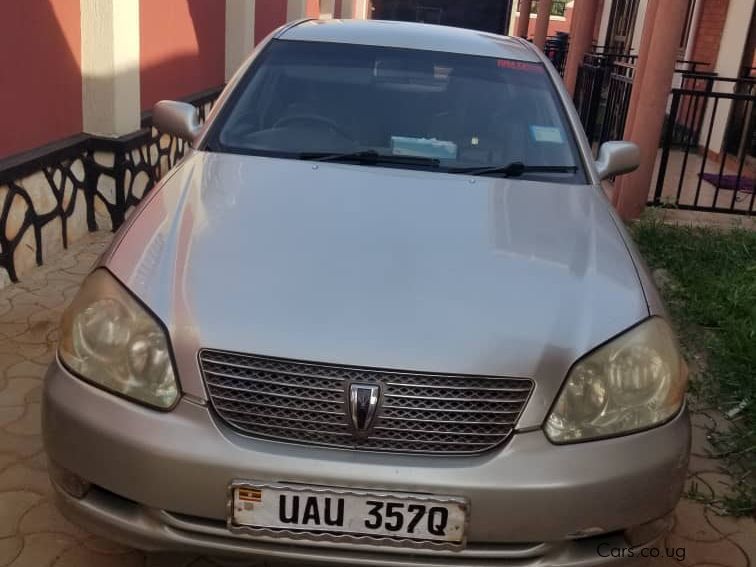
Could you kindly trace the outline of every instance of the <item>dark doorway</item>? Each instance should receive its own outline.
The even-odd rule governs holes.
[[[422,22],[474,29],[493,33],[506,34],[509,26],[509,19],[511,12],[511,0],[371,0],[371,19]]]
[[[753,98],[734,101],[730,112],[729,125],[726,133],[725,142],[726,151],[739,159],[745,159],[756,167],[756,105]],[[752,12],[749,36],[744,46],[744,50],[741,62],[741,80],[735,84],[734,92],[739,95],[756,96],[756,5]]]
[[[639,4],[639,0],[615,0],[612,4],[606,40],[606,46],[618,52],[629,52],[631,47],[638,9]]]

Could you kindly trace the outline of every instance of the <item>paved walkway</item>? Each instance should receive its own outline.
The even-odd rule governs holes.
[[[175,555],[151,555],[123,547],[86,533],[67,522],[53,506],[40,435],[40,395],[43,372],[53,357],[57,335],[57,324],[63,309],[74,295],[81,281],[109,240],[110,234],[94,234],[79,242],[54,264],[39,269],[22,283],[0,290],[0,567],[158,567],[208,567],[216,564],[209,559]],[[718,516],[700,504],[684,499],[677,508],[675,526],[666,543],[668,550],[684,550],[684,559],[654,561],[654,567],[718,565],[728,567],[756,567],[756,522],[752,519],[737,520]],[[691,483],[695,482],[699,493],[721,492],[727,479],[719,473],[716,461],[707,457],[706,430],[720,425],[716,416],[698,412],[694,419],[694,456],[691,463]]]

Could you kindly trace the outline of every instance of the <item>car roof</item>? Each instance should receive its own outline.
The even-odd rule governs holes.
[[[335,20],[303,20],[285,28],[275,37],[286,40],[328,42],[437,51],[536,62],[540,60],[534,49],[526,42],[514,37],[504,36],[468,29],[410,22],[371,20]]]

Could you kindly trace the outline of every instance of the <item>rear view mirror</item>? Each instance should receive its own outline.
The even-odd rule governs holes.
[[[611,141],[601,145],[596,163],[596,167],[601,180],[631,172],[638,168],[640,164],[640,150],[636,143],[624,141]]]
[[[156,104],[153,111],[153,123],[156,128],[162,132],[176,136],[188,142],[192,142],[199,132],[201,127],[198,110],[197,108],[190,104],[182,102],[163,100]]]

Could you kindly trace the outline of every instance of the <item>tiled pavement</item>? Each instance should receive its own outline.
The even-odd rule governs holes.
[[[216,564],[210,559],[175,555],[150,555],[120,546],[82,531],[63,519],[52,504],[45,457],[41,444],[39,415],[42,374],[53,356],[57,334],[57,324],[63,308],[70,301],[82,279],[108,242],[110,234],[94,234],[76,244],[54,264],[39,269],[23,282],[0,290],[0,567],[130,567],[134,566],[205,567]],[[677,508],[675,526],[666,543],[666,549],[683,548],[686,556],[681,560],[655,560],[654,567],[669,567],[677,563],[687,567],[716,565],[728,567],[756,567],[756,522],[752,519],[737,520],[719,516],[699,503],[683,500]],[[694,454],[691,464],[691,482],[696,482],[700,492],[723,490],[725,478],[718,472],[717,462],[707,456],[706,430],[721,425],[716,417],[699,412],[694,418]]]

